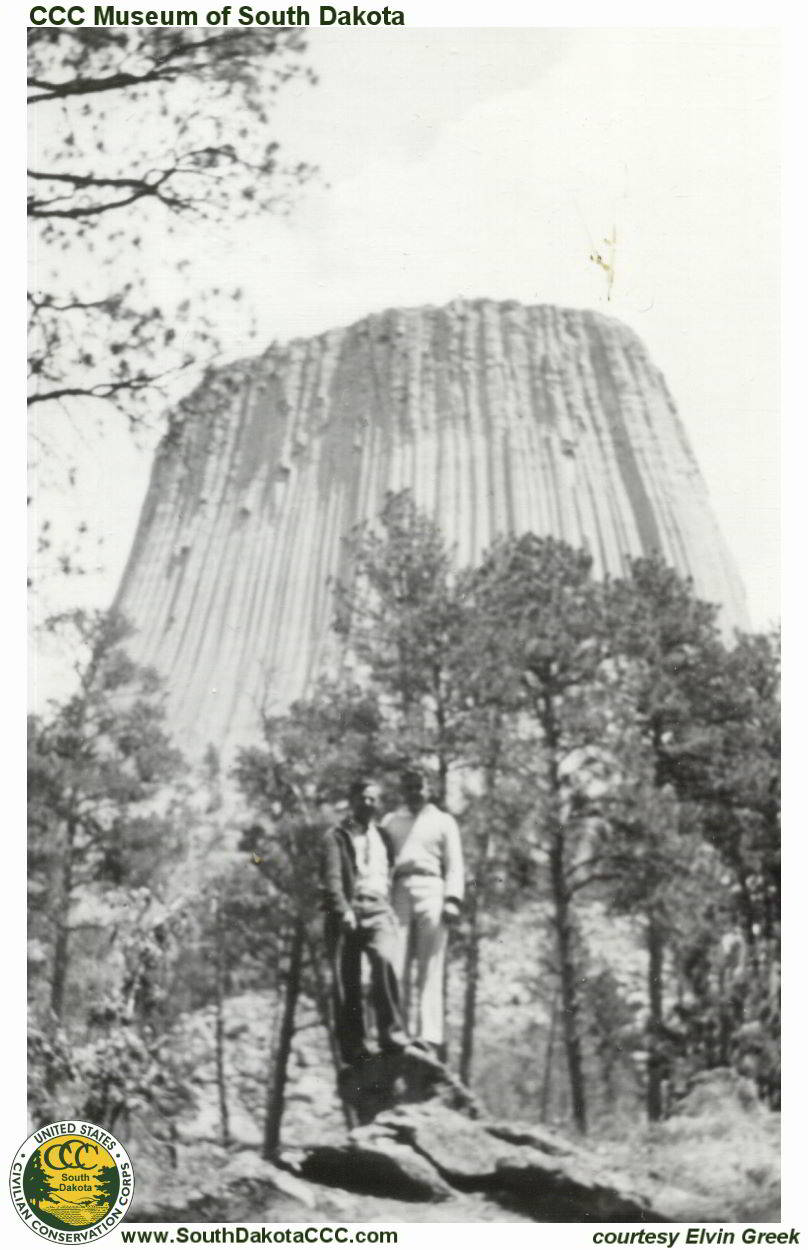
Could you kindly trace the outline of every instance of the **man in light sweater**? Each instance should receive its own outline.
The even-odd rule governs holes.
[[[381,828],[389,843],[394,866],[392,903],[400,926],[397,968],[401,985],[406,983],[411,959],[415,962],[418,993],[417,1039],[428,1046],[439,1059],[445,1059],[444,1028],[443,976],[449,926],[458,920],[464,889],[463,855],[459,829],[453,817],[430,801],[426,778],[419,768],[406,768],[401,775],[403,806],[383,817]]]

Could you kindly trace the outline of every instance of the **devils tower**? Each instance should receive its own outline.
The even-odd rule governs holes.
[[[621,573],[631,555],[659,553],[681,573],[692,577],[699,596],[721,605],[726,626],[746,624],[743,589],[710,509],[706,488],[664,379],[633,330],[596,312],[480,300],[433,307],[388,310],[351,326],[280,346],[216,372],[179,407],[157,452],[147,495],[116,603],[137,629],[130,649],[138,660],[154,665],[168,681],[170,722],[179,742],[194,753],[211,743],[223,750],[255,737],[260,706],[266,698],[278,709],[303,692],[324,662],[332,617],[331,578],[349,575],[342,540],[356,522],[379,514],[387,492],[410,488],[419,506],[433,514],[462,564],[477,560],[496,535],[533,530],[588,547],[597,573]]]

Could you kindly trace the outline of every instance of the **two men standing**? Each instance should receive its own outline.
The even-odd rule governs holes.
[[[416,1039],[439,1059],[444,1057],[443,973],[447,942],[447,926],[458,919],[463,892],[462,846],[456,821],[429,801],[425,775],[417,769],[406,769],[401,777],[403,805],[376,824],[380,790],[369,778],[359,778],[349,791],[351,814],[325,835],[323,866],[323,893],[326,912],[326,938],[331,958],[334,993],[334,1024],[341,1057],[346,1064],[356,1063],[366,1055],[360,962],[364,952],[370,964],[370,994],[382,1051],[402,1050],[408,1044],[399,990],[409,976],[410,960],[415,962],[419,1006]]]

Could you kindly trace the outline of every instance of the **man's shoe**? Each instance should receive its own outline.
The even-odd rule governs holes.
[[[445,1044],[439,1044],[420,1039],[416,1039],[409,1045],[412,1053],[435,1064],[441,1065],[445,1064],[446,1050]]]
[[[349,1068],[357,1066],[373,1058],[377,1052],[364,1045],[355,1050],[344,1062],[344,1067]]]
[[[383,1054],[392,1054],[401,1053],[408,1049],[411,1043],[409,1038],[404,1033],[393,1033],[382,1041],[380,1047]]]

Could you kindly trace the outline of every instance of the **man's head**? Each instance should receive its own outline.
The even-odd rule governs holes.
[[[351,811],[355,819],[362,825],[367,825],[375,816],[378,812],[380,800],[380,791],[378,785],[372,778],[365,776],[359,776],[351,783],[348,794]]]
[[[414,766],[408,766],[401,770],[400,779],[401,792],[405,804],[411,811],[416,812],[427,802],[429,795],[428,781],[426,775],[422,769]]]

